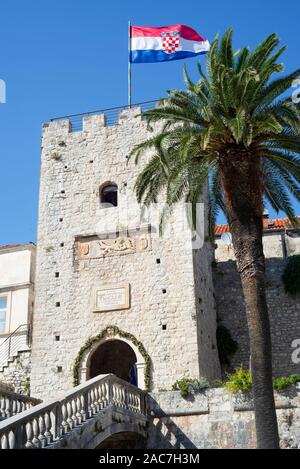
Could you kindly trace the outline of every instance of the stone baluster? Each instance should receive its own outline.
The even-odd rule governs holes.
[[[62,420],[61,424],[62,430],[62,434],[67,433],[68,431],[67,413],[67,406],[65,402],[63,402],[61,406]]]
[[[105,382],[103,384],[102,382],[101,388],[102,392],[102,396],[103,408],[106,408],[108,406],[109,402],[109,383]]]
[[[95,395],[94,390],[92,387],[90,391],[91,403],[91,407],[92,415],[95,415],[96,411],[95,400]]]
[[[122,407],[125,408],[126,408],[126,387],[124,386],[122,386]]]
[[[106,389],[105,384],[100,384],[99,387],[99,400],[100,410],[106,407],[107,404],[106,403],[107,398],[106,395]]]
[[[1,449],[9,449],[9,445],[8,438],[7,434],[3,434],[1,440]]]
[[[140,411],[140,398],[138,394],[136,392],[135,395],[135,409],[137,413]]]
[[[69,402],[68,400],[66,404],[67,414],[67,421],[69,429],[70,430],[72,430],[73,426],[72,413],[72,408],[70,400]]]
[[[99,394],[98,385],[95,385],[94,388],[94,392],[95,404],[96,412],[98,413],[100,409],[99,400]]]
[[[76,402],[76,417],[78,424],[81,424],[83,420],[82,421],[81,406],[81,394],[80,394],[75,398]]]
[[[21,400],[17,400],[16,405],[16,412],[17,414],[23,411],[23,404]]]
[[[127,390],[127,406],[128,410],[131,410],[131,391],[129,390]]]
[[[91,390],[88,390],[87,396],[88,398],[88,410],[87,419],[92,417],[93,413],[92,414],[91,399]]]
[[[16,405],[16,412],[17,414],[21,412],[22,410],[22,406],[23,408],[22,403],[22,401],[21,400],[17,400]]]
[[[6,418],[6,411],[5,413],[6,407],[6,400],[4,396],[1,396],[0,405],[0,418],[2,419]]]
[[[118,396],[118,406],[121,407],[122,407],[122,387],[119,383],[117,386]]]
[[[136,393],[134,393],[134,411],[137,412],[138,412],[139,405],[138,404],[138,394]]]
[[[98,404],[99,412],[103,407],[103,398],[102,389],[100,385],[98,385],[97,388],[98,392],[97,390],[98,396]]]
[[[65,428],[63,424],[64,419],[63,418],[63,411],[62,413],[63,404],[58,404],[53,408],[52,408],[50,412],[51,427],[51,431],[54,440],[59,439],[64,433],[64,428]]]
[[[136,407],[135,403],[136,405],[135,400],[135,395],[132,391],[131,396],[132,394],[132,409],[131,409],[134,413],[136,408]]]
[[[81,421],[83,422],[87,419],[88,413],[88,394],[89,393],[85,392],[81,394],[80,398],[81,404],[81,408],[80,412],[81,416]]]
[[[107,387],[108,393],[108,405],[112,405],[113,403],[113,384],[111,378],[109,378],[109,380],[107,384],[108,384],[108,389]]]
[[[8,435],[8,439],[9,449],[15,449],[15,429],[14,429],[10,431]]]
[[[10,400],[11,416],[14,416],[16,413],[17,408],[16,406],[17,402],[16,399],[12,398]]]
[[[24,448],[27,440],[26,431],[26,426],[23,424],[19,425],[17,425],[14,430],[15,438],[15,448]]]
[[[121,387],[118,383],[117,385],[117,404],[120,408],[121,404]]]
[[[124,387],[121,385],[119,385],[119,405],[122,407],[124,407]]]
[[[76,427],[79,423],[77,416],[77,397],[73,398],[71,402],[72,414],[73,428]]]
[[[136,410],[136,397],[134,392],[132,392],[132,411],[135,412]]]
[[[40,448],[40,440],[38,439],[39,433],[39,427],[37,418],[34,418],[32,423],[33,435],[32,441],[33,445],[37,448]]]
[[[47,444],[48,444],[52,443],[53,439],[53,434],[52,436],[51,429],[52,425],[50,415],[48,411],[46,411],[45,414],[44,418],[45,428],[44,435],[46,439]]]
[[[116,385],[113,384],[112,387],[112,404],[117,405],[117,389]]]
[[[108,404],[108,384],[106,383],[102,383],[101,385],[102,403],[102,408],[106,408]]]
[[[33,433],[32,422],[30,421],[25,425],[25,429],[27,440],[25,444],[25,447],[28,448],[32,448],[34,446],[32,441],[33,437]]]
[[[5,417],[7,418],[11,417],[11,399],[7,397],[5,400],[6,401],[5,412]]]
[[[45,435],[45,415],[42,413],[38,418],[38,423],[39,433],[38,438],[40,442],[40,447],[43,448],[46,446],[47,442]]]
[[[118,402],[118,406],[121,407],[122,407],[122,389],[121,385],[118,384],[117,387]]]

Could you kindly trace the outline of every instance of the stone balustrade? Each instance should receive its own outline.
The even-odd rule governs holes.
[[[16,415],[35,406],[41,402],[41,400],[33,398],[23,395],[12,392],[8,390],[4,390],[0,388],[0,421],[7,419]]]
[[[0,423],[0,449],[44,448],[50,445],[97,414],[102,410],[110,406],[129,411],[133,413],[145,415],[146,411],[145,402],[145,392],[110,374],[98,376],[74,388],[61,399],[54,399],[48,402],[39,404]]]

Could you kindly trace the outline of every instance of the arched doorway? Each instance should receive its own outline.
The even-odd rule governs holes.
[[[89,359],[88,374],[89,379],[101,374],[106,374],[110,373],[114,374],[125,381],[132,383],[130,384],[138,385],[137,374],[137,358],[135,353],[128,343],[117,339],[111,339],[113,340],[108,340],[100,344],[94,351]]]
[[[150,358],[145,349],[142,343],[131,334],[125,331],[120,330],[117,326],[108,326],[97,335],[89,338],[79,351],[75,360],[73,368],[73,380],[74,386],[76,386],[91,378],[91,373],[95,373],[95,368],[91,369],[92,358],[98,349],[101,354],[101,346],[115,341],[128,345],[127,352],[129,350],[134,353],[136,366],[137,380],[137,386],[141,389],[149,390],[150,384]],[[94,359],[96,363],[97,354]]]
[[[139,434],[132,432],[121,432],[110,436],[98,445],[95,449],[144,449],[146,446],[146,441],[144,437]]]

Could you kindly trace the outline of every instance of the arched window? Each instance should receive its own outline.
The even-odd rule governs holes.
[[[101,205],[103,208],[116,207],[118,206],[118,186],[114,183],[106,183],[100,190],[100,199]]]

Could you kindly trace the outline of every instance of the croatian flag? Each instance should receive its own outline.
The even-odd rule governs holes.
[[[209,41],[203,38],[193,29],[187,26],[177,24],[177,25],[162,27],[147,27],[131,26],[131,39],[130,62],[135,63],[145,63],[158,62],[183,59],[196,56],[200,54],[204,54],[209,50],[210,46]]]

